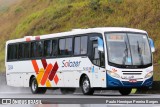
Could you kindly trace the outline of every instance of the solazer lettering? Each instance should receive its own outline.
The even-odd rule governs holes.
[[[68,60],[70,61],[63,60],[62,63],[63,63],[62,67],[79,67],[81,62],[82,61],[72,61]]]

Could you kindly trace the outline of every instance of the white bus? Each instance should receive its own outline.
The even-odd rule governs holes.
[[[151,88],[153,81],[153,61],[152,52],[154,52],[153,40],[149,38],[146,31],[136,29],[119,27],[105,27],[103,28],[74,29],[72,31],[53,34],[44,35],[40,36],[28,36],[20,39],[10,40],[6,42],[6,55],[5,59],[6,73],[6,78],[8,86],[23,87],[30,87],[33,94],[41,93],[45,93],[47,89],[51,88],[56,89],[60,89],[63,94],[67,92],[73,93],[75,89],[81,87],[82,91],[84,95],[92,95],[94,92],[94,90],[105,90],[103,89],[118,90],[123,95],[129,95],[132,88]]]

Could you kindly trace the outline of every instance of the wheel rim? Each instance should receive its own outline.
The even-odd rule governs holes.
[[[32,85],[32,90],[35,91],[36,91],[37,87],[37,83],[36,80],[33,80]]]
[[[88,79],[84,80],[83,84],[83,88],[84,92],[88,92],[90,85],[88,80],[86,80]]]

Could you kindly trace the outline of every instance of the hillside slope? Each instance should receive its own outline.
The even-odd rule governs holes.
[[[160,0],[102,0],[33,0],[21,0],[7,9],[7,11],[0,12],[0,37],[1,35],[0,43],[1,41],[0,48],[0,65],[1,71],[4,71],[4,49],[6,40],[27,36],[25,35],[39,35],[52,33],[71,30],[72,29],[77,28],[98,27],[111,26],[128,27],[142,29],[148,32],[150,37],[154,39],[156,48],[156,51],[154,55],[154,63],[160,63],[160,5]]]

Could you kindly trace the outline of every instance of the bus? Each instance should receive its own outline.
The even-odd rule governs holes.
[[[100,27],[98,28],[76,29],[71,30],[71,31],[52,34],[37,36],[27,36],[23,38],[18,39],[10,40],[6,42],[5,61],[6,73],[6,77],[7,85],[17,87],[30,87],[32,94],[45,93],[47,89],[59,89],[63,94],[70,93],[74,93],[76,88],[81,88],[84,95],[93,95],[95,90],[118,90],[121,95],[129,95],[134,87],[138,89],[147,88],[151,88],[153,81],[153,57],[152,53],[155,51],[154,44],[152,39],[148,37],[148,33],[146,31],[137,29],[120,27]]]

